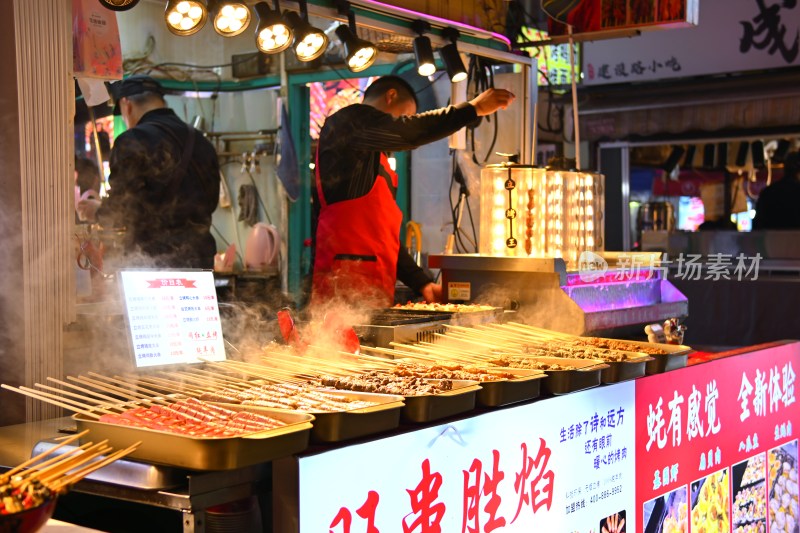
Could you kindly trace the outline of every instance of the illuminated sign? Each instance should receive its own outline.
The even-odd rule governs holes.
[[[538,86],[555,85],[568,85],[572,82],[571,77],[569,45],[565,43],[556,45],[546,45],[527,49],[530,56],[538,60]],[[523,26],[517,41],[521,43],[530,42],[545,41],[549,39],[547,32],[530,27]],[[580,58],[579,53],[580,47],[576,44],[574,48],[574,59],[576,67],[577,81],[580,81]]]

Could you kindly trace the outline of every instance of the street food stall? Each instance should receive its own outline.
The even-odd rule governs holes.
[[[83,360],[80,370],[45,368],[27,385],[5,383],[1,399],[23,396],[56,407],[57,417],[0,427],[0,471],[56,449],[67,454],[89,443],[84,431],[129,454],[76,483],[59,501],[54,514],[99,529],[308,532],[315,531],[563,531],[796,531],[799,518],[796,373],[800,360],[800,342],[784,341],[722,353],[695,352],[690,345],[624,340],[642,336],[643,325],[688,315],[688,300],[666,278],[659,253],[623,254],[604,250],[603,176],[579,169],[534,169],[535,137],[532,116],[536,92],[530,59],[511,53],[507,40],[491,32],[372,1],[357,0],[355,12],[321,3],[289,5],[290,19],[318,16],[345,22],[335,32],[343,42],[366,32],[386,49],[410,51],[420,32],[411,24],[426,18],[433,44],[517,65],[522,105],[513,133],[522,164],[487,165],[485,186],[502,188],[481,194],[484,237],[476,254],[444,254],[431,257],[431,267],[441,269],[448,302],[428,309],[409,304],[318,323],[279,316],[274,341],[251,346],[231,342],[239,314],[226,315],[219,289],[230,289],[231,273],[213,278],[210,272],[135,271],[100,272],[106,301],[86,303],[84,319],[103,332],[102,360]],[[298,289],[304,233],[282,235],[287,251],[276,264],[286,288]],[[176,34],[188,34],[199,19],[193,5],[169,2],[166,16]],[[307,226],[309,187],[299,187],[296,202],[280,214],[285,228]],[[294,113],[290,127],[296,135],[304,176],[310,153],[308,113]],[[302,111],[309,74],[287,74],[288,100]],[[72,336],[75,359],[95,349],[81,333]],[[258,44],[288,45],[286,35],[274,30]],[[254,169],[263,153],[253,149],[240,163]],[[281,8],[259,3],[255,12],[265,20]],[[201,81],[194,91],[218,88],[224,81]],[[245,24],[230,18],[225,27],[234,33]],[[392,72],[386,63],[365,74]],[[264,328],[257,315],[245,328]],[[82,435],[65,446],[64,435]],[[321,78],[342,76],[328,69]]]

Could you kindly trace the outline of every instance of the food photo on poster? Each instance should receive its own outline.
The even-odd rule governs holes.
[[[636,531],[650,533],[665,531],[697,532],[725,531],[737,533],[784,531],[798,532],[796,508],[792,510],[792,494],[797,494],[796,473],[796,421],[799,416],[795,388],[797,355],[791,348],[780,346],[769,360],[755,356],[744,356],[726,361],[714,361],[690,367],[673,374],[669,383],[644,378],[636,383],[636,419],[637,508],[643,513],[641,525],[635,525]],[[678,506],[687,501],[688,512],[681,512]]]
[[[730,531],[730,495],[728,469],[726,468],[711,474],[692,483],[690,487],[691,499],[691,531],[699,533],[721,533]]]
[[[682,486],[670,492],[646,502],[643,509],[643,521],[645,533],[688,533],[688,492],[686,487]]]
[[[732,509],[732,525],[736,533],[758,533],[766,531],[766,458],[766,453],[762,452],[740,463],[733,465],[731,477],[733,498]]]
[[[796,533],[800,528],[800,522],[798,522],[798,441],[794,440],[786,444],[769,450],[769,507],[770,533]]]
[[[607,517],[600,521],[599,529],[600,533],[624,533],[627,531],[626,526],[626,511],[622,510]]]

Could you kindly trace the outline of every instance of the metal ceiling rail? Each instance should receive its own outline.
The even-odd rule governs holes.
[[[356,15],[357,25],[414,39],[418,34],[410,27],[415,20],[425,20],[431,24],[431,31],[427,34],[434,45],[441,46],[449,42],[441,36],[443,28],[451,27],[457,29],[461,34],[458,41],[458,47],[461,52],[469,53],[505,62],[531,65],[531,60],[529,56],[511,52],[511,44],[508,38],[500,34],[457,22],[372,0],[351,0],[350,5]],[[320,0],[309,0],[308,5],[309,14],[346,23],[346,16],[340,13],[333,3]],[[280,4],[293,10],[299,9],[299,3],[286,1]]]

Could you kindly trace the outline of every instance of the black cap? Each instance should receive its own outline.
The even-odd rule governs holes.
[[[124,97],[128,97],[149,92],[157,93],[163,97],[164,91],[160,83],[150,76],[144,75],[135,75],[119,81],[109,84],[108,89],[114,103],[113,115],[120,115],[119,100]]]

